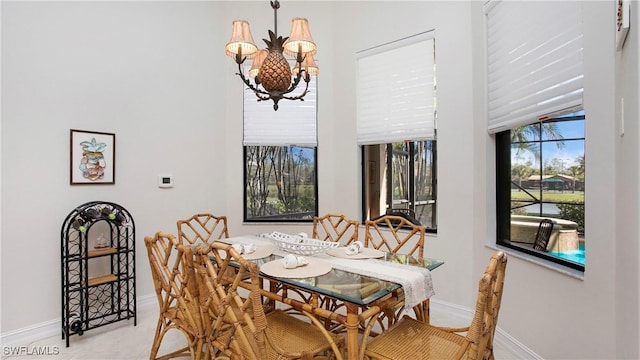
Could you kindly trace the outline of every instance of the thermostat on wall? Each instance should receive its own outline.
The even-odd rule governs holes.
[[[158,187],[163,188],[169,188],[173,187],[173,179],[171,174],[162,174],[158,175]]]

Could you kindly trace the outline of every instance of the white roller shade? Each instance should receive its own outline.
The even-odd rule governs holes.
[[[491,1],[484,7],[487,15],[488,99],[488,132],[493,133],[507,130],[534,122],[542,116],[582,105],[583,85],[583,68],[582,63],[583,45],[581,1],[552,1],[548,2],[528,1]]]
[[[243,145],[248,146],[286,146],[290,145],[307,146],[317,146],[317,106],[317,76],[312,76],[309,85],[309,91],[302,101],[281,99],[278,104],[280,108],[274,112],[273,101],[257,101],[256,94],[245,86],[244,97],[244,124]],[[303,79],[298,86],[300,90],[294,91],[293,94],[299,94],[305,88]]]
[[[357,53],[357,141],[359,145],[388,143],[412,140],[435,139],[435,81],[434,76],[435,68],[434,32],[431,31]]]

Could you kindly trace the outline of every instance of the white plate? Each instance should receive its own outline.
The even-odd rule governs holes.
[[[317,259],[304,257],[309,261],[309,264],[291,269],[284,268],[284,259],[279,259],[271,261],[260,266],[260,271],[267,275],[276,277],[287,278],[306,278],[319,276],[327,273],[331,271],[332,267],[330,263]]]
[[[340,258],[351,259],[362,259],[379,258],[384,257],[384,252],[376,249],[370,248],[363,248],[359,253],[352,255],[347,255],[346,252],[347,247],[340,247],[336,248],[330,249],[325,252],[329,255]]]

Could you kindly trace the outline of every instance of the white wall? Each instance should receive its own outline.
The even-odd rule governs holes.
[[[242,225],[242,96],[234,62],[223,55],[222,47],[228,39],[232,19],[242,17],[249,20],[257,43],[272,26],[273,14],[267,2],[2,2],[2,159],[1,255],[2,266],[1,331],[5,333],[60,319],[60,227],[68,211],[89,200],[109,200],[129,208],[136,221],[137,243],[138,296],[153,293],[142,237],[158,230],[175,231],[175,220],[202,210],[229,215],[232,235],[273,229],[272,225]],[[495,241],[493,141],[484,128],[483,2],[362,2],[284,2],[279,11],[279,33],[286,35],[292,16],[307,16],[319,50],[317,58],[321,68],[318,91],[320,212],[338,211],[357,218],[360,212],[360,156],[355,141],[355,51],[436,28],[436,60],[438,68],[439,233],[427,240],[426,253],[447,263],[433,273],[438,303],[472,307],[478,276],[493,250],[484,245]],[[621,204],[630,191],[638,198],[637,104],[632,107],[626,135],[622,141],[616,131],[616,90],[638,100],[637,67],[620,65],[637,63],[637,41],[630,43],[619,61],[613,50],[613,2],[585,2],[585,107],[587,111],[587,169],[589,176],[587,220],[590,240],[584,280],[579,280],[511,255],[499,327],[544,358],[640,358],[638,347],[631,336],[638,334],[638,264],[624,250],[630,247],[638,254],[638,228],[616,219],[638,219],[637,206]],[[70,127],[117,133],[117,165],[115,186],[68,186],[68,136]],[[175,188],[162,190],[156,187],[156,174],[167,171],[174,174]],[[308,230],[308,225],[281,226],[282,231]],[[638,36],[633,27],[630,39]],[[631,173],[630,182],[621,179]],[[630,310],[636,319],[624,315]]]
[[[224,165],[226,128],[224,112],[224,74],[226,59],[220,55],[225,40],[218,34],[229,31],[219,20],[216,7],[204,2],[2,2],[2,255],[2,331],[9,331],[57,318],[60,314],[60,229],[67,214],[77,205],[94,200],[112,201],[126,207],[135,219],[137,242],[138,295],[151,294],[153,289],[147,263],[143,237],[158,230],[174,231],[176,219],[187,217],[197,211],[227,212]],[[72,128],[116,133],[116,185],[69,186],[69,132]],[[157,173],[173,172],[175,187],[169,190],[157,188]]]
[[[639,230],[640,222],[640,187],[640,144],[638,140],[640,129],[638,122],[640,111],[639,77],[640,73],[640,57],[638,53],[640,48],[640,18],[638,14],[640,7],[639,1],[632,1],[631,24],[623,50],[615,53],[616,73],[615,117],[616,175],[616,226],[618,233],[616,244],[616,269],[615,283],[617,296],[615,307],[624,311],[617,311],[616,316],[618,334],[616,346],[618,358],[640,358],[640,330],[638,326],[640,322],[640,270],[637,263],[640,258]],[[624,102],[624,111],[621,110]]]

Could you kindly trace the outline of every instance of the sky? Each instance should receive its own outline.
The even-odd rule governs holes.
[[[557,123],[557,130],[565,140],[563,145],[559,146],[559,144],[554,142],[544,143],[542,153],[543,161],[549,161],[557,158],[562,164],[565,169],[574,165],[578,165],[578,158],[584,155],[584,140],[582,140],[585,136],[584,129],[584,121],[567,121]],[[532,165],[537,166],[534,155],[530,152],[521,152],[518,154],[512,151],[512,164],[524,164],[530,161]],[[581,140],[569,140],[577,138]],[[547,139],[545,136],[543,139]]]

